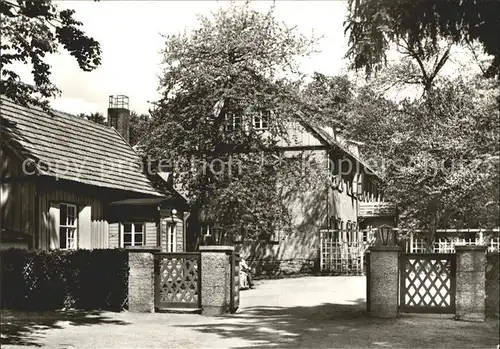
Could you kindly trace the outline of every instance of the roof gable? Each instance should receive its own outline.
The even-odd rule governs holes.
[[[19,106],[2,96],[0,105],[1,117],[0,128],[2,135],[2,142],[18,153],[25,159],[29,159],[33,161],[37,170],[40,174],[97,186],[136,192],[158,196],[162,196],[152,185],[148,178],[142,171],[142,163],[140,157],[115,129],[78,117],[55,110],[53,117],[40,108]]]
[[[360,158],[359,154],[351,150],[347,145],[347,141],[341,142],[337,140],[332,136],[325,130],[312,122],[308,121],[303,113],[297,112],[296,114],[297,118],[301,125],[303,125],[306,130],[312,134],[323,144],[330,147],[336,147],[362,165],[367,169],[374,175],[380,178],[383,178],[373,168]]]

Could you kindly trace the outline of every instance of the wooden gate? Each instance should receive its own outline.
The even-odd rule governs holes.
[[[199,253],[159,253],[155,254],[155,308],[201,308],[201,254]]]
[[[427,313],[455,313],[455,296],[456,286],[455,282],[456,268],[456,254],[451,254],[402,253],[400,256],[400,312]]]

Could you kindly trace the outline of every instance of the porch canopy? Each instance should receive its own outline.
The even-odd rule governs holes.
[[[158,197],[138,198],[126,199],[112,202],[108,204],[107,211],[108,217],[113,221],[118,221],[132,219],[157,220],[160,216],[160,210],[169,210],[176,209],[180,215],[183,212],[189,211],[189,206],[185,199],[179,196],[180,197]]]

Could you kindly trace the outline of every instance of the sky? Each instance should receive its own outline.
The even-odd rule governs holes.
[[[48,57],[47,61],[52,67],[52,80],[62,92],[61,96],[52,101],[52,107],[72,114],[100,112],[106,115],[109,95],[128,95],[130,102],[130,109],[140,113],[147,112],[151,105],[147,102],[158,98],[157,90],[162,58],[159,52],[164,47],[164,40],[161,35],[176,34],[185,30],[189,30],[197,25],[197,14],[209,14],[221,6],[230,6],[229,1],[117,1],[103,0],[99,2],[89,1],[64,1],[53,1],[60,9],[71,8],[76,11],[75,18],[83,23],[82,29],[89,35],[100,42],[102,51],[102,64],[93,72],[84,72],[79,69],[75,59],[62,49],[59,53]],[[345,1],[312,1],[275,1],[275,16],[290,26],[296,26],[299,32],[308,36],[323,37],[316,48],[321,52],[301,61],[302,72],[311,74],[315,71],[333,75],[340,73],[347,67],[347,63],[343,58],[347,48],[347,42],[343,34],[343,22],[348,9]],[[250,3],[255,9],[267,10],[274,2],[261,0]],[[15,68],[24,80],[31,80],[29,66]]]
[[[72,8],[76,11],[75,18],[83,23],[82,29],[101,44],[102,56],[102,64],[93,72],[83,72],[78,66],[75,59],[61,48],[60,52],[47,57],[47,61],[52,67],[52,80],[63,93],[51,102],[53,108],[74,114],[99,112],[106,116],[109,95],[125,95],[129,97],[130,109],[145,114],[152,105],[147,101],[156,101],[159,97],[157,91],[162,58],[160,52],[164,46],[164,40],[161,35],[177,34],[194,28],[198,25],[197,14],[207,15],[221,7],[230,6],[231,2],[210,0],[200,1],[147,1],[103,0],[96,2],[89,0],[72,1],[68,0],[53,0],[60,9]],[[321,37],[316,48],[318,52],[300,62],[302,72],[311,74],[315,71],[328,75],[335,75],[347,72],[348,61],[343,58],[348,47],[343,25],[347,12],[347,2],[338,0],[321,1],[303,0],[290,1],[279,0],[275,1],[275,17],[291,27],[296,27],[299,32],[307,36]],[[31,66],[13,66],[24,81],[32,83]],[[250,5],[259,10],[266,11],[272,6],[273,0],[253,0]],[[457,65],[452,63],[445,64],[445,70],[454,75]],[[408,92],[395,91],[402,97],[415,93],[413,88]],[[470,72],[470,64],[463,65],[461,74]],[[463,57],[467,56],[458,52],[454,57]]]

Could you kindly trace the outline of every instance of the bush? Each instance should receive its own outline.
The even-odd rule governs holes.
[[[61,308],[121,310],[126,302],[128,291],[128,260],[126,251],[119,249],[84,250],[68,251],[59,250],[47,252],[43,251],[34,252],[18,249],[9,249],[0,251],[2,277],[1,290],[1,306],[5,309],[34,310],[52,310]]]

